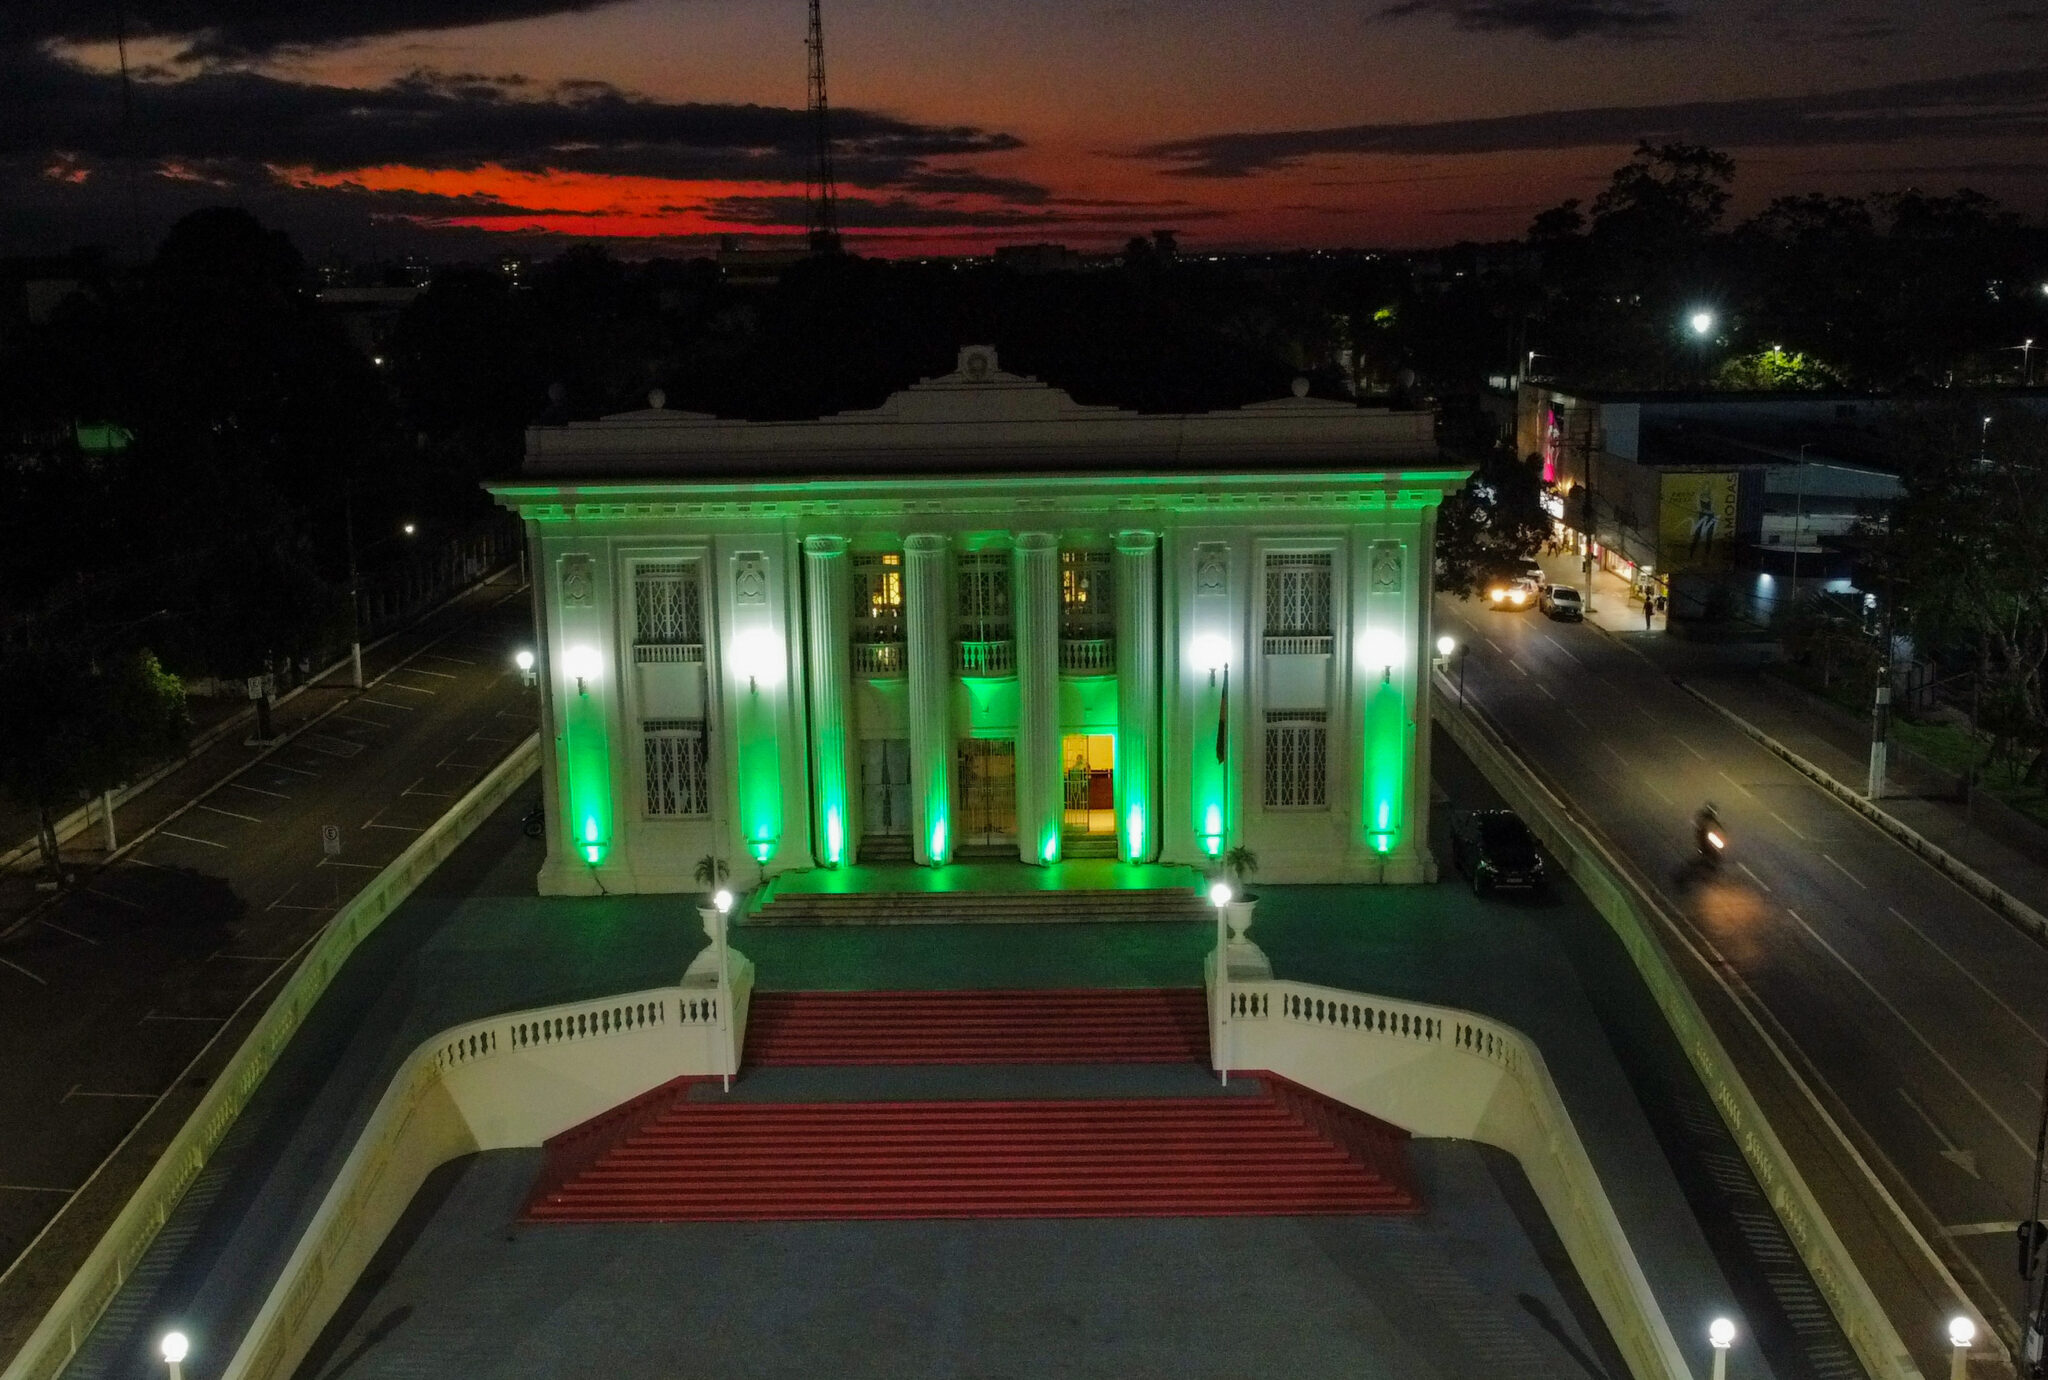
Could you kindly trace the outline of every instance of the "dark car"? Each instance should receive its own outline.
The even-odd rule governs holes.
[[[1507,810],[1454,811],[1452,817],[1452,849],[1454,865],[1470,882],[1476,895],[1484,896],[1501,889],[1517,889],[1540,893],[1547,887],[1545,865],[1536,839],[1516,814]]]

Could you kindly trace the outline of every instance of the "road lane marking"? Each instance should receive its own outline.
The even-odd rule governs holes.
[[[94,946],[101,946],[101,941],[78,932],[74,931],[45,918],[38,917],[38,923],[48,928]]]
[[[37,974],[17,963],[0,956],[0,964],[5,966],[25,976],[41,985],[48,986],[48,982]]]
[[[347,720],[368,726],[381,728],[391,726],[390,722],[377,720],[347,713],[336,712],[332,717]]]
[[[273,956],[235,953],[219,950],[209,956],[208,961],[223,959],[233,961],[243,961],[281,963],[289,960],[289,956]]]
[[[1661,726],[1663,722],[1634,699],[1627,701],[1632,708],[1653,724]]]
[[[163,836],[173,838],[226,850],[227,845],[205,839],[185,835],[166,829],[161,829],[157,832]]]
[[[1499,655],[1505,657],[1508,655],[1501,646],[1489,636],[1483,636],[1482,639]]]
[[[1677,741],[1697,758],[1703,761],[1710,760],[1707,754],[1703,752],[1681,736],[1674,734],[1673,738]]]
[[[1823,851],[1819,855],[1842,874],[1863,889],[1870,890],[1869,886],[1830,855]]]
[[[54,1188],[44,1186],[4,1183],[0,1183],[0,1191],[54,1194],[69,1196],[77,1190]]]
[[[1591,726],[1568,703],[1564,707],[1566,713],[1583,728],[1591,732]]]
[[[1547,632],[1541,635],[1553,644],[1562,653],[1576,664],[1583,666],[1583,662],[1557,639]]]
[[[1939,1152],[1942,1157],[1973,1179],[1981,1177],[1977,1171],[1974,1152],[1962,1148],[1949,1138],[1932,1117],[1910,1094],[1903,1086],[1896,1089],[1899,1095],[1927,1127],[1941,1147]]]
[[[220,815],[245,821],[258,823],[263,822],[260,818],[216,807],[202,803],[198,803],[196,808]]]
[[[404,826],[377,822],[373,820],[364,824],[362,829],[375,828],[395,831],[408,832],[424,832],[424,827]]]
[[[1754,793],[1748,788],[1731,776],[1723,769],[1717,769],[1717,773],[1732,786],[1745,795],[1754,797]]]
[[[266,768],[271,768],[309,777],[316,777],[320,774],[317,771],[296,767],[278,761],[272,760],[264,764]]]
[[[433,658],[470,666],[475,666],[480,664],[473,660],[454,656],[444,653],[437,652],[429,654]]]
[[[487,735],[480,733],[472,733],[466,741],[484,742],[496,744],[511,745],[519,740],[511,738],[501,738]]]
[[[1548,685],[1541,681],[1537,681],[1537,688],[1543,693],[1554,700],[1559,699]]]
[[[1660,787],[1647,771],[1641,774],[1644,784],[1669,805],[1675,806],[1678,802]]]
[[[437,691],[405,685],[399,682],[387,680],[385,684],[387,688],[428,696],[437,696]],[[390,707],[402,707],[394,704]]]
[[[1755,884],[1767,894],[1771,893],[1773,889],[1745,863],[1738,860],[1737,865]]]
[[[1773,819],[1777,821],[1797,838],[1806,841],[1807,837],[1795,826],[1775,811],[1768,811]]]
[[[1895,907],[1887,905],[1886,909],[1915,935],[1958,970],[1967,979],[2004,1011],[2033,1038],[2048,1047],[2048,1036],[2044,1036],[2037,1028],[2019,1013],[1944,946],[1938,944],[1903,913]]]
[[[1851,964],[1796,911],[1787,907],[1786,913],[1857,980],[1914,1038],[1921,1046],[1985,1111],[1994,1123],[2010,1137],[2025,1155],[2032,1155],[2032,1143],[2006,1122],[1996,1109],[1889,999],[1861,971]]]
[[[2016,1221],[2010,1222],[1987,1222],[1960,1224],[1942,1227],[1940,1233],[1951,1238],[1988,1235],[2015,1235],[2020,1224]]]
[[[407,667],[403,668],[409,673],[452,680],[460,679],[456,674],[428,670],[421,667]]]
[[[1625,768],[1629,766],[1628,761],[1612,743],[1603,741],[1602,745],[1615,759],[1619,763]]]
[[[142,1100],[155,1101],[161,1094],[143,1093],[128,1093],[85,1090],[82,1084],[74,1084],[59,1102],[67,1102],[75,1098],[92,1098],[122,1100]]]
[[[229,781],[225,785],[238,789],[279,799],[291,799],[289,795],[280,792],[254,787],[238,781]]]
[[[141,1022],[190,1022],[216,1024],[223,1022],[226,1018],[158,1013],[152,1008],[141,1018]]]
[[[352,868],[350,869],[380,871],[380,865],[347,862],[323,857],[316,864],[316,866]]]

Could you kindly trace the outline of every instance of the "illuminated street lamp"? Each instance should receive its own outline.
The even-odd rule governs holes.
[[[531,649],[521,648],[515,655],[515,663],[521,674],[523,686],[533,688],[537,682],[535,670],[535,656]]]
[[[182,1363],[189,1353],[189,1341],[185,1334],[175,1330],[164,1334],[159,1343],[160,1354],[168,1369],[169,1380],[182,1380]]]
[[[1952,1349],[1949,1380],[1966,1380],[1968,1355],[1976,1334],[1975,1323],[1969,1316],[1957,1315],[1949,1321],[1947,1329]]]
[[[1688,324],[1695,336],[1706,337],[1713,331],[1716,323],[1715,314],[1709,310],[1701,309],[1693,312],[1688,319]]]
[[[1714,1380],[1726,1380],[1727,1356],[1737,1333],[1732,1320],[1723,1317],[1712,1320],[1709,1329],[1709,1338],[1714,1354],[1712,1376]]]

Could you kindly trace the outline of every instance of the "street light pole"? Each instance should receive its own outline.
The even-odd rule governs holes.
[[[1724,1317],[1714,1319],[1709,1328],[1709,1338],[1713,1351],[1713,1363],[1712,1380],[1726,1380],[1728,1353],[1735,1337],[1735,1327],[1731,1320]]]
[[[1975,1336],[1975,1323],[1969,1316],[1959,1315],[1950,1320],[1947,1331],[1952,1348],[1949,1380],[1967,1380],[1968,1355]]]
[[[344,506],[351,617],[351,671],[353,688],[360,689],[364,686],[361,651],[361,612],[358,568],[353,526],[352,501],[352,482],[345,482],[345,499]]]

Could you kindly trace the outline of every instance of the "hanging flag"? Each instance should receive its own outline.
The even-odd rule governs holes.
[[[1228,732],[1227,728],[1228,674],[1228,665],[1223,668],[1222,688],[1219,697],[1219,713],[1215,745],[1216,758],[1219,763],[1226,762],[1227,755]]]

